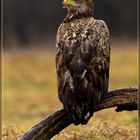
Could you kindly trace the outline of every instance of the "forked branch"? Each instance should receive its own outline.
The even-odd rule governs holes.
[[[57,111],[40,122],[36,125],[31,128],[26,134],[19,139],[20,140],[48,140],[52,138],[53,136],[57,134],[62,130],[71,124],[72,124],[72,121],[71,121],[68,113],[63,109],[62,109],[58,111]],[[114,107],[118,107],[116,109],[117,112],[125,110],[130,111],[139,109],[138,108],[138,90],[134,88],[128,88],[126,89],[120,89],[109,91],[108,94],[104,100],[102,100],[100,104],[94,108],[95,113],[96,112],[105,109]]]

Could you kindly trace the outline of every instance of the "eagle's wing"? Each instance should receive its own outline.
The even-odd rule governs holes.
[[[65,109],[69,107],[66,106],[70,99],[71,101],[71,98],[66,94],[64,94],[64,91],[67,85],[71,82],[72,82],[72,79],[68,70],[65,64],[64,57],[64,53],[65,41],[65,37],[66,37],[68,36],[63,33],[65,33],[64,29],[65,31],[65,27],[62,23],[59,28],[57,33],[56,44],[56,59],[55,57],[56,65],[57,79],[58,91],[58,95],[60,100],[63,104]],[[71,85],[72,87],[72,84]]]
[[[85,39],[81,45],[81,58],[88,68],[87,79],[92,82],[94,90],[95,90],[94,97],[98,100],[100,101],[105,95],[107,93],[109,80],[109,72],[110,54],[110,37],[108,28],[103,20],[95,20],[93,24],[89,25],[91,26],[87,28],[86,32]]]

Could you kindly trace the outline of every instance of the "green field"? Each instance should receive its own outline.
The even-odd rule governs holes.
[[[45,49],[40,51],[30,49],[32,50],[12,51],[5,51],[3,54],[3,140],[15,140],[21,134],[26,131],[30,128],[48,115],[54,112],[62,107],[62,105],[59,101],[57,95],[57,88],[55,68],[55,60],[54,62],[55,55],[54,51]],[[72,125],[67,128],[58,135],[53,138],[55,140],[127,140],[135,140],[137,136],[137,111],[130,112],[126,112],[116,113],[114,109],[109,109],[95,113],[95,114],[86,126],[76,126]],[[112,89],[126,87],[137,87],[137,51],[136,47],[127,47],[121,48],[112,48],[111,53],[110,81],[109,89]]]

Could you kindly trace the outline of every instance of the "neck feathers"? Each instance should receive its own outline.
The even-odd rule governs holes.
[[[81,6],[79,9],[73,10],[68,9],[68,13],[64,20],[64,22],[69,22],[76,19],[84,18],[85,16],[85,18],[88,17],[92,17],[93,13],[93,4],[91,0],[87,0],[87,3],[86,4]]]

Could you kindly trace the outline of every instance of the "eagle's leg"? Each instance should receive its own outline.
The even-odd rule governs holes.
[[[75,110],[75,108],[74,110],[72,106],[67,104],[68,105],[64,105],[63,107],[68,113],[72,122],[76,125],[79,125],[80,123],[80,121],[78,116]]]
[[[85,117],[81,120],[81,124],[84,125],[88,123],[89,119],[93,116],[93,112],[88,112]]]
[[[78,105],[74,105],[73,103],[72,107],[71,105],[69,109],[70,109],[69,113],[70,111],[71,118],[74,124],[77,125],[82,124],[83,125],[87,124],[89,120],[93,115],[93,111],[90,111],[90,109],[87,113],[87,109],[84,105],[83,107]]]
[[[70,85],[66,87],[65,92],[65,93],[62,97],[63,107],[68,113],[72,122],[76,125],[79,125],[80,124],[80,120],[79,117],[80,115],[80,119],[82,115],[79,114],[81,114],[78,110],[80,109],[77,109],[77,104],[74,102],[76,102],[75,95],[73,89],[71,85]]]
[[[76,125],[79,125],[81,123],[78,117],[78,116],[75,115],[77,114],[71,114],[73,123]]]
[[[80,124],[80,120],[77,112],[76,113],[76,108],[73,106],[69,106],[69,111],[72,122],[76,125],[79,125]]]

